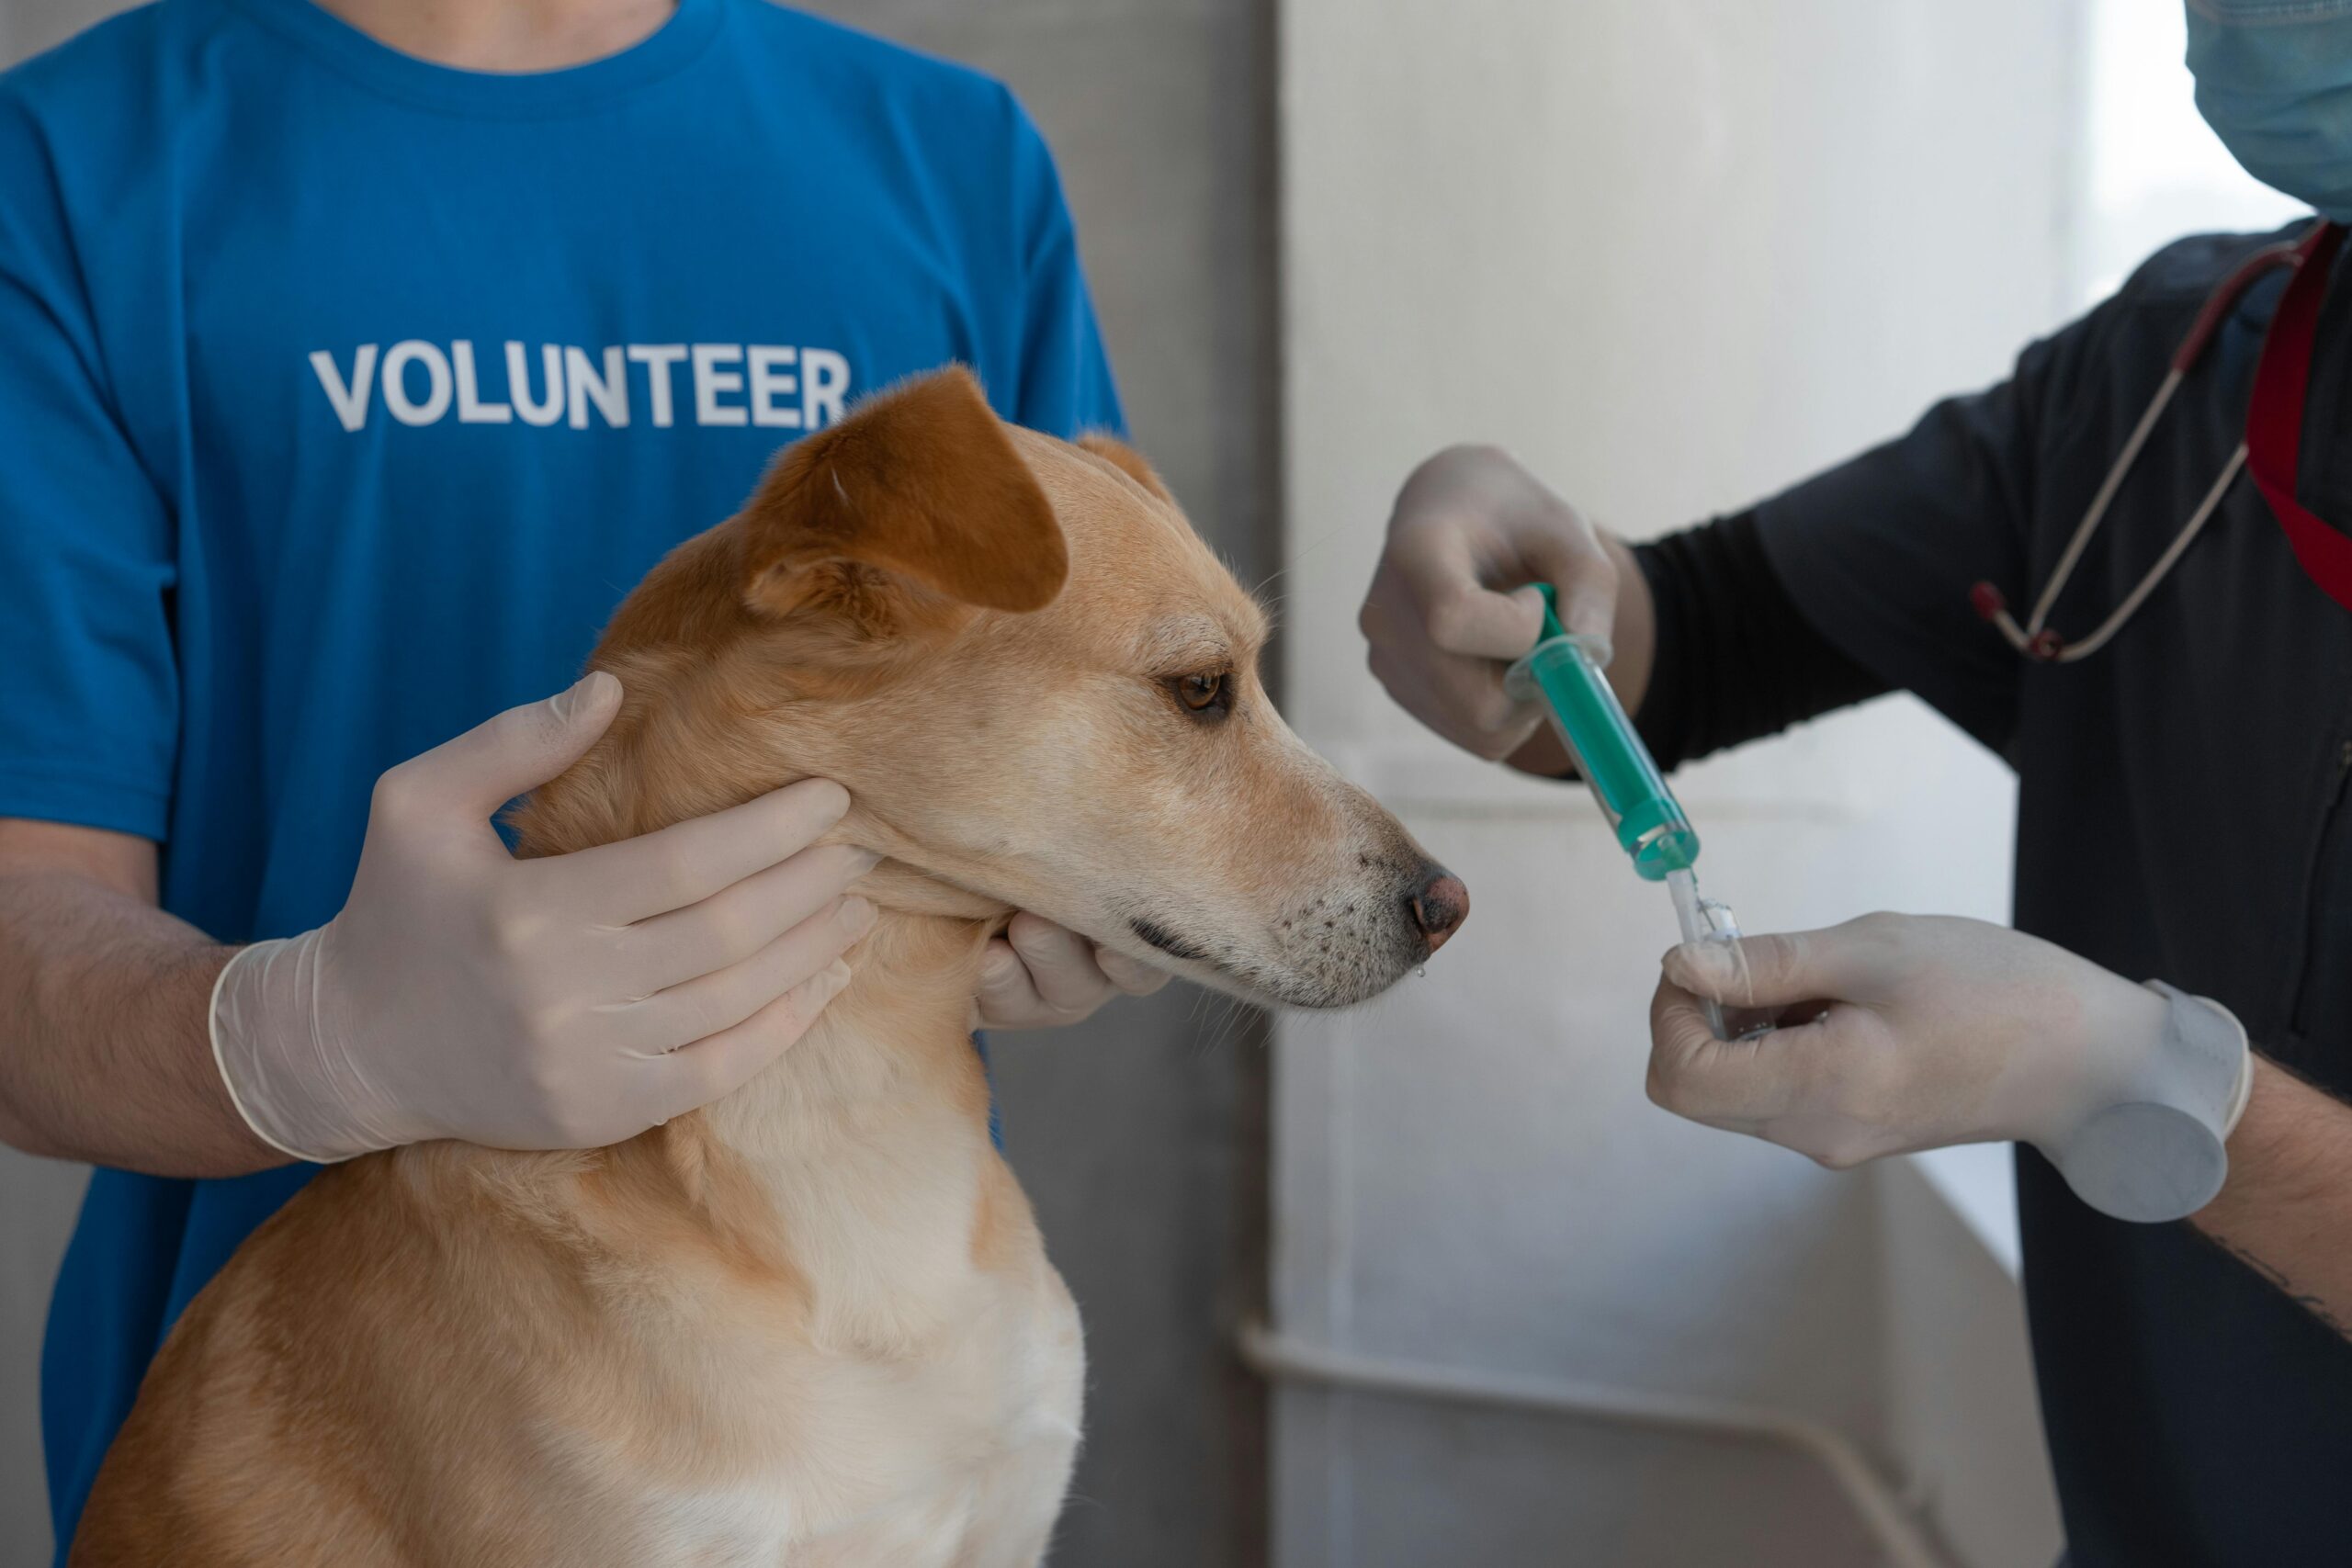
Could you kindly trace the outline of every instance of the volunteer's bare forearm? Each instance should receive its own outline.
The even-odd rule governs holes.
[[[2194,1218],[2193,1224],[2341,1335],[2352,1338],[2352,1108],[2267,1060],[2257,1056],[2252,1093],[2245,1111],[2229,1144],[2230,1176],[2221,1194]]]
[[[284,1156],[251,1134],[231,1103],[212,1061],[206,1019],[212,983],[232,951],[155,907],[154,846],[142,839],[41,822],[0,818],[0,1140],[35,1155],[84,1160],[164,1176],[222,1178],[285,1163]]]
[[[1628,715],[1637,715],[1647,688],[1655,658],[1656,614],[1647,581],[1627,544],[1605,532],[1601,541],[1617,569],[1616,617],[1611,635],[1612,659],[1606,674]],[[1570,770],[1571,762],[1549,724],[1539,727],[1527,743],[1507,760],[1510,767],[1548,778],[1559,778]]]

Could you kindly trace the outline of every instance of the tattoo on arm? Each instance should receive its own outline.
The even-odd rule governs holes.
[[[2340,1337],[2352,1340],[2352,1107],[2276,1060],[2257,1053],[2252,1095],[2230,1144],[2231,1174],[2221,1193],[2190,1224]]]

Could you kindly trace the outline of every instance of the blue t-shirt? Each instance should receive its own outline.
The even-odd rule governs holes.
[[[615,604],[673,544],[730,515],[776,448],[865,392],[954,358],[974,367],[1003,415],[1057,434],[1119,423],[1118,410],[1048,152],[1009,93],[986,78],[753,0],[690,0],[639,46],[582,68],[529,76],[458,73],[395,53],[300,0],[163,0],[0,77],[0,812],[141,834],[161,843],[164,908],[230,942],[304,930],[333,916],[349,886],[376,774],[489,716],[567,684]],[[61,1543],[157,1345],[182,1306],[311,1168],[212,1182],[96,1172],[51,1303],[41,1395],[51,1488]]]

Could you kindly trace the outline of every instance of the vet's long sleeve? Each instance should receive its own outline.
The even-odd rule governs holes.
[[[1764,555],[1753,513],[1747,511],[1634,547],[1655,604],[1656,653],[1636,726],[1660,767],[1668,768],[1786,728],[1790,725],[1886,692],[1890,686],[1838,650],[1805,620]]]

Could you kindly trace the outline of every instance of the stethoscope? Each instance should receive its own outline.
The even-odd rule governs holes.
[[[2128,623],[2195,541],[2240,473],[2250,467],[2307,573],[2337,601],[2352,610],[2352,541],[2301,508],[2293,496],[2304,397],[2318,308],[2343,226],[2322,221],[2299,240],[2273,244],[2254,253],[2214,288],[2171,358],[2167,373],[2096,492],[2024,625],[2018,624],[1997,586],[1982,581],[1971,588],[1971,604],[2019,654],[2035,662],[2067,664],[2097,653]],[[2282,266],[2296,273],[2274,316],[2256,371],[2245,434],[2181,529],[2140,581],[2091,633],[2075,641],[2062,638],[2047,619],[2165,410],[2224,321],[2254,283]]]

